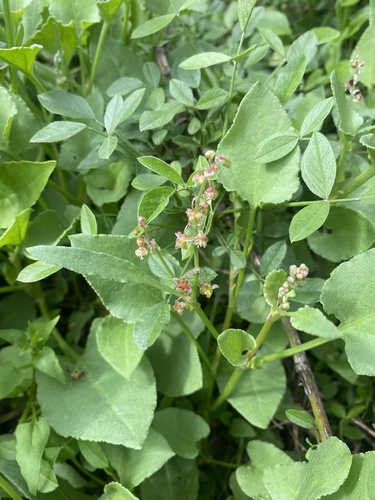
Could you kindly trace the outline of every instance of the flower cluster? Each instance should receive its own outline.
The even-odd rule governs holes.
[[[200,269],[194,269],[186,275],[181,278],[174,278],[173,280],[176,285],[176,290],[182,293],[183,295],[177,299],[171,309],[180,314],[182,314],[183,310],[186,308],[191,311],[193,299],[192,296],[193,288],[192,283],[191,285],[190,280],[200,273]],[[218,285],[214,284],[211,284],[207,277],[203,282],[198,282],[198,286],[201,294],[207,296],[205,297],[210,298],[212,294],[214,289],[218,288]]]
[[[363,67],[365,63],[359,59],[359,54],[349,61],[351,66],[355,70],[355,74],[353,78],[349,80],[345,83],[345,90],[349,92],[350,95],[354,102],[358,102],[363,99],[363,95],[361,91],[357,87],[359,76],[361,72],[361,68]]]
[[[279,289],[278,296],[278,308],[283,311],[287,311],[290,307],[289,298],[295,294],[294,290],[302,287],[305,285],[306,281],[305,281],[308,274],[309,270],[305,264],[302,264],[298,268],[295,264],[289,267],[289,275],[287,279]]]
[[[151,252],[157,249],[157,245],[155,240],[153,239],[150,240],[147,234],[145,217],[139,216],[138,219],[138,225],[133,231],[135,236],[137,236],[136,242],[138,247],[136,251],[135,250],[135,255],[141,259],[141,260]],[[143,231],[144,235],[139,236],[141,231]]]

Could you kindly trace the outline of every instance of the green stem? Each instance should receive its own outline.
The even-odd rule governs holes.
[[[279,207],[302,207],[307,206],[322,200],[316,200],[314,201],[305,201],[295,202],[283,203],[276,205]],[[342,203],[351,202],[356,202],[361,201],[360,197],[355,197],[357,198],[338,198],[327,200],[330,204]],[[261,208],[267,207],[267,205],[265,205]],[[341,191],[339,194],[341,195]],[[374,171],[373,176],[375,173]]]
[[[250,350],[246,353],[246,357],[248,357],[249,361],[252,359],[260,348],[268,334],[272,325],[274,321],[272,322],[266,321],[263,325],[257,337],[256,338],[256,346],[254,349]]]
[[[245,372],[245,369],[235,368],[230,377],[226,385],[223,390],[217,398],[212,404],[210,408],[211,413],[212,412],[222,405],[221,404],[225,402],[232,392],[240,379]]]
[[[91,70],[90,79],[89,77],[88,96],[91,93],[95,78],[100,58],[103,48],[106,37],[111,23],[104,21],[102,27],[99,38]]]
[[[349,180],[337,194],[342,198],[344,198],[349,194],[357,189],[375,175],[375,165],[372,165],[353,179]]]
[[[345,176],[344,167],[345,159],[348,148],[349,141],[343,133],[340,133],[340,137],[341,149],[339,158],[337,162],[337,170],[335,183],[334,190],[337,185],[345,180]]]
[[[69,457],[73,464],[84,474],[88,477],[90,478],[98,484],[105,486],[107,483],[104,481],[98,478],[96,475],[92,474],[80,464],[80,462],[73,456],[74,457]]]
[[[279,352],[270,354],[260,358],[259,360],[261,364],[275,361],[290,357],[307,350],[312,349],[319,346],[331,341],[331,339],[316,338],[312,340],[295,347],[289,348]],[[257,357],[253,360],[258,359]]]
[[[202,320],[206,327],[216,340],[219,335],[219,333],[206,315],[202,309],[199,303],[193,301],[192,306],[194,310]]]
[[[8,48],[13,48],[15,43],[15,27],[11,15],[10,0],[3,0],[3,6],[5,25],[5,29],[7,45]],[[11,89],[14,94],[18,94],[18,84],[17,71],[15,67],[11,64],[9,64],[9,68],[11,84]]]
[[[22,500],[22,498],[6,480],[7,479],[3,478],[0,474],[0,488],[1,488],[14,500]]]
[[[129,20],[130,10],[130,0],[124,0],[124,16],[123,21],[121,39],[123,44],[124,43],[125,44],[127,40],[127,28]]]

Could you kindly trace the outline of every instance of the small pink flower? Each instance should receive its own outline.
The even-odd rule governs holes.
[[[186,304],[183,300],[179,299],[177,299],[172,307],[172,310],[176,312],[181,315],[182,315],[183,311],[186,306]]]
[[[203,196],[206,201],[206,202],[210,204],[217,196],[217,192],[213,186],[210,186],[204,191]]]
[[[144,257],[148,255],[148,252],[146,248],[144,247],[140,247],[135,251],[135,255],[141,259],[142,261]]]
[[[192,288],[186,277],[184,277],[180,279],[175,278],[173,280],[177,286],[176,285],[176,290],[181,292],[189,294],[192,292]]]
[[[188,249],[189,247],[189,237],[184,233],[180,232],[176,232],[175,234],[177,238],[176,239],[175,248],[177,249],[181,248],[182,249]]]
[[[195,185],[201,184],[205,181],[205,177],[202,171],[198,171],[193,175],[192,180]]]
[[[199,232],[198,235],[193,238],[193,242],[195,246],[205,248],[207,245],[208,239],[207,235],[206,235],[201,232]]]

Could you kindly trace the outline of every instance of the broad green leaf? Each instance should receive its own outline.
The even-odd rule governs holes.
[[[166,207],[168,205],[170,196],[176,192],[174,188],[167,186],[161,186],[145,192],[142,197],[139,204],[138,211],[138,216],[143,216],[146,220],[148,224],[159,215]]]
[[[3,87],[0,87],[0,97],[1,101],[0,114],[0,149],[6,149],[9,143],[9,138],[12,127],[13,119],[14,116],[17,115],[17,107],[13,99],[13,96],[10,91],[9,91]]]
[[[331,97],[320,102],[311,109],[305,117],[302,123],[300,133],[301,137],[305,136],[315,131],[320,128],[325,118],[327,117],[331,110],[333,105],[333,98]]]
[[[0,58],[6,62],[14,66],[19,70],[25,74],[33,79],[35,78],[33,70],[36,56],[43,47],[40,45],[34,44],[29,47],[0,48]]]
[[[73,22],[76,30],[79,35],[81,35],[85,29],[92,25],[92,24],[100,22],[100,18],[99,11],[96,0],[65,0],[62,2],[59,0],[50,0],[48,7],[51,15],[65,26],[70,24]]]
[[[281,103],[285,103],[293,94],[297,88],[301,81],[305,71],[307,62],[304,54],[300,56],[292,59],[283,67],[278,76],[275,86],[274,92],[281,102]]]
[[[231,57],[225,54],[218,52],[202,52],[204,53],[197,54],[190,57],[181,63],[179,67],[186,70],[193,70],[200,69],[212,66],[218,64],[222,64],[231,61]]]
[[[345,348],[349,362],[355,372],[360,375],[375,376],[374,358],[375,354],[375,336],[374,331],[375,315],[374,311],[375,291],[369,272],[375,264],[375,250],[371,249],[338,266],[332,273],[330,278],[325,283],[321,296],[321,301],[327,314],[333,314],[340,322],[339,330],[345,343]]]
[[[114,317],[122,319],[126,323],[136,323],[147,308],[153,305],[161,302],[163,298],[160,290],[149,286],[133,283],[117,283],[112,280],[97,276],[87,275],[85,277],[105,306]],[[135,255],[136,244],[134,239],[131,239],[125,236],[113,235],[76,235],[71,237],[72,246],[83,248],[90,250],[93,248],[102,253],[125,259],[135,265],[141,274],[144,273],[152,279],[155,279],[150,272],[148,264],[149,257],[142,261]]]
[[[36,33],[34,29],[32,32],[33,37],[32,40],[36,43],[43,46],[45,50],[52,59],[58,52],[61,58],[63,63],[68,67],[77,48],[77,35],[74,29],[73,22],[65,26],[54,18],[51,15],[48,20],[40,27]]]
[[[100,321],[96,335],[97,344],[99,352],[108,363],[121,375],[128,380],[131,376],[143,357],[143,352],[136,344],[133,337],[133,325],[129,325],[118,319],[109,315]]]
[[[65,376],[59,361],[55,352],[51,347],[45,345],[32,359],[33,364],[40,372],[44,373],[53,378],[58,380],[63,383],[65,383]]]
[[[156,17],[147,21],[136,28],[132,33],[131,38],[141,38],[152,34],[160,31],[170,24],[176,16],[176,14],[167,14],[162,16]]]
[[[9,4],[12,21],[13,21],[15,26],[18,24],[22,17],[25,11],[26,7],[30,4],[32,0],[14,0]],[[3,13],[5,8],[1,4],[0,8],[0,12]]]
[[[38,421],[19,424],[16,429],[15,433],[16,439],[16,456],[17,462],[21,469],[22,475],[26,482],[29,490],[32,495],[36,495],[37,493],[41,467],[41,461],[50,433],[50,428],[44,416],[41,416]]]
[[[239,0],[237,5],[238,15],[240,25],[243,32],[245,31],[250,19],[251,15],[256,3],[256,0]]]
[[[196,443],[210,434],[210,428],[203,418],[191,411],[179,408],[170,407],[161,410],[155,413],[155,415],[152,426],[163,435],[174,452],[179,455],[188,459],[192,459],[198,456],[199,450]]]
[[[227,99],[228,94],[225,90],[218,88],[214,88],[206,91],[199,99],[196,104],[196,108],[200,110],[207,110],[219,105],[223,104]]]
[[[289,465],[293,464],[292,459],[285,453],[274,445],[270,443],[257,440],[251,440],[247,446],[247,452],[251,461],[249,465],[241,465],[236,471],[236,475],[237,481],[242,491],[251,498],[267,498],[268,494],[267,490],[263,482],[263,474],[265,469],[277,465]]]
[[[129,94],[135,90],[140,89],[144,85],[142,81],[136,78],[130,77],[121,77],[115,81],[108,87],[107,92],[108,97],[112,97],[117,94],[125,95]]]
[[[282,465],[282,464],[270,467],[265,470],[262,478],[264,486],[267,492],[268,498],[274,498],[278,500],[296,500],[299,498],[300,486],[303,481],[308,470],[308,464],[305,462],[295,462],[289,465]],[[312,496],[316,500],[320,497]]]
[[[116,148],[118,144],[118,140],[116,136],[110,135],[106,137],[100,146],[98,152],[98,157],[101,159],[109,159]]]
[[[82,97],[63,90],[56,90],[38,95],[38,98],[42,105],[50,112],[54,114],[58,114],[68,118],[79,119],[95,119],[94,113],[88,102]]]
[[[91,441],[119,444],[130,448],[141,449],[148,433],[156,403],[156,387],[151,367],[144,357],[128,381],[107,363],[97,350],[94,325],[89,338],[85,352],[76,368],[84,373],[79,380],[67,376],[67,383],[63,384],[41,373],[37,373],[37,380],[38,388],[37,397],[43,413],[50,424],[58,434],[67,437]]]
[[[134,326],[133,336],[136,344],[140,349],[145,350],[153,344],[163,329],[170,321],[170,307],[168,303],[162,302],[163,303],[156,304],[148,308],[143,315],[142,315]]]
[[[375,42],[375,25],[369,25],[366,29],[362,34],[352,53],[352,58],[359,55],[360,60],[365,62],[365,64],[361,70],[359,76],[359,82],[363,83],[366,87],[371,88],[375,85],[375,64],[374,60],[373,53]]]
[[[285,157],[273,163],[272,169],[256,161],[255,157],[258,151],[260,143],[273,135],[275,130],[282,134],[291,135],[295,133],[288,117],[278,100],[268,89],[257,83],[252,88],[241,102],[234,123],[227,134],[219,145],[218,152],[230,160],[231,165],[228,169],[222,168],[218,175],[219,180],[228,191],[235,191],[254,207],[258,206],[262,203],[280,203],[290,199],[299,186],[298,174],[300,153],[297,147]],[[269,119],[269,113],[272,108],[272,120]]]
[[[97,442],[89,441],[78,440],[78,446],[80,451],[85,459],[92,467],[97,468],[103,469],[109,466],[108,460],[100,446]]]
[[[103,448],[111,464],[117,472],[120,480],[122,484],[132,490],[146,479],[160,469],[175,454],[164,437],[158,431],[151,427],[141,449],[131,449],[118,446],[103,445]]]
[[[264,364],[261,369],[253,370],[247,369],[228,398],[228,402],[249,422],[253,425],[260,428],[265,429],[273,417],[284,394],[286,381],[284,371],[282,365],[278,362]],[[225,362],[225,368],[219,370],[217,381],[220,392],[223,390],[234,368]]]
[[[239,250],[232,250],[231,248],[230,253],[230,262],[232,266],[237,268],[238,269],[242,269],[246,267],[246,259],[242,252]]]
[[[260,266],[260,274],[263,276],[274,270],[279,268],[286,254],[287,250],[287,246],[285,241],[281,240],[271,245],[267,248],[262,256]]]
[[[143,88],[139,89],[135,89],[124,101],[122,105],[122,113],[120,123],[122,123],[130,117],[131,117],[136,110],[140,104],[144,95],[146,90]]]
[[[337,492],[329,496],[329,500],[353,500],[371,498],[375,487],[375,477],[373,473],[375,465],[375,451],[370,451],[366,453],[354,454],[352,458],[352,463],[348,477],[344,483]]]
[[[81,229],[82,233],[89,234],[97,234],[97,224],[96,219],[94,214],[89,207],[85,204],[83,204],[81,208]]]
[[[140,118],[139,126],[141,131],[148,130],[152,130],[163,126],[170,123],[173,119],[175,115],[183,111],[184,107],[179,103],[173,101],[160,105],[156,110],[152,111],[147,111],[143,112]]]
[[[316,54],[317,50],[317,40],[316,36],[313,31],[306,31],[293,42],[289,47],[287,54],[287,61],[290,63],[294,59],[298,59],[302,57],[300,56],[305,56],[306,60],[306,64],[309,64],[314,58]]]
[[[143,272],[134,264],[126,260],[107,254],[83,248],[71,247],[54,247],[39,245],[28,249],[29,255],[48,263],[60,266],[83,275],[94,276],[121,283],[133,283],[142,284],[174,293],[174,290],[163,285],[162,283]]]
[[[38,162],[19,161],[19,162],[2,163],[0,166],[0,190],[1,194],[0,201],[0,228],[7,228],[14,223],[15,217],[35,204],[47,183],[48,179],[56,165],[56,161]]]
[[[293,423],[303,428],[309,429],[314,428],[316,428],[316,423],[314,419],[311,414],[304,410],[289,409],[291,410],[286,410],[286,417]]]
[[[313,304],[318,302],[319,300],[323,285],[324,285],[324,280],[321,278],[307,278],[306,283],[303,288],[299,288],[294,292],[296,292],[295,297],[292,298],[293,301],[304,304]]]
[[[120,122],[122,113],[122,109],[123,101],[121,95],[117,94],[111,99],[106,108],[104,116],[104,122],[105,128],[108,134],[112,134]]]
[[[345,134],[354,137],[358,131],[363,122],[363,118],[358,114],[348,102],[346,94],[345,95],[344,84],[339,79],[335,70],[331,75],[331,84],[333,95],[339,118],[339,130]]]
[[[368,249],[375,241],[375,224],[360,212],[343,207],[332,207],[324,226],[329,231],[321,232],[316,232],[308,237],[308,245],[317,254],[333,262],[338,262],[349,259],[354,256]]]
[[[97,3],[100,13],[102,17],[105,22],[109,23],[120,7],[123,2],[123,0],[99,0]]]
[[[285,281],[287,276],[285,271],[281,269],[277,270],[272,270],[266,277],[264,284],[263,294],[265,298],[267,303],[271,306],[276,306],[278,302],[278,297],[279,289]]]
[[[370,149],[375,149],[375,135],[373,134],[366,134],[360,137],[360,143]]]
[[[164,184],[167,180],[166,178],[159,175],[149,174],[140,174],[133,179],[132,183],[132,187],[138,190],[142,191],[146,191],[160,186]]]
[[[314,132],[310,140],[302,159],[301,171],[303,180],[311,191],[320,198],[327,199],[332,189],[336,175],[336,160],[331,145],[324,135],[318,132]]]
[[[238,55],[232,57],[231,59],[232,63],[234,61],[239,61],[243,59],[248,57],[250,53],[254,51],[257,46],[256,44],[253,44],[244,51]]]
[[[292,151],[298,143],[298,138],[295,134],[291,135],[281,135],[277,133],[262,141],[259,145],[259,148],[255,157],[256,161],[260,163],[266,163],[273,162],[282,158]]]
[[[192,342],[174,321],[163,330],[156,343],[147,351],[147,355],[153,366],[157,383],[158,389],[161,393],[171,397],[178,397],[191,394],[202,388],[202,369],[198,354],[196,349]]]
[[[26,283],[32,283],[43,279],[53,274],[61,269],[61,266],[51,265],[41,261],[37,261],[27,266],[21,271],[17,277],[18,281]]]
[[[246,365],[249,359],[243,354],[256,347],[256,341],[252,336],[243,330],[230,328],[224,331],[218,336],[217,340],[220,350],[224,356],[233,366],[242,367]]]
[[[361,201],[362,201],[369,204],[375,204],[375,183],[371,183],[361,194],[360,197]]]
[[[322,226],[328,217],[330,210],[330,206],[329,202],[324,200],[325,201],[318,201],[312,202],[308,205],[300,210],[292,219],[289,229],[289,235],[291,242],[299,241],[308,237]]]
[[[278,35],[272,30],[266,27],[260,27],[259,32],[262,37],[270,46],[273,50],[281,56],[284,57],[286,52],[282,41]]]
[[[119,483],[115,482],[112,482],[105,485],[104,490],[104,494],[99,497],[99,500],[139,500],[138,497],[134,496],[128,489],[124,487]]]
[[[16,368],[12,362],[6,360],[2,360],[0,366],[0,375],[1,379],[0,394],[0,398],[1,400],[11,395],[11,393],[23,382],[24,377],[20,370]]]
[[[186,106],[194,106],[194,99],[192,91],[190,87],[185,83],[179,80],[175,79],[171,79],[169,83],[169,90],[172,97],[178,102]]]
[[[305,305],[304,307],[299,309],[291,314],[291,323],[296,329],[319,337],[332,340],[341,337],[342,335],[339,329],[332,322],[327,319],[319,309],[312,308]]]
[[[77,122],[63,121],[56,121],[51,123],[37,132],[30,140],[30,142],[35,143],[43,143],[63,141],[77,134],[88,126],[83,123]]]
[[[331,42],[338,39],[340,36],[340,31],[337,30],[330,27],[325,26],[323,27],[319,27],[313,28],[313,31],[317,39],[317,41],[318,45]]]
[[[133,174],[133,160],[129,158],[123,158],[122,160],[114,162],[100,168],[93,169],[84,176],[87,189],[87,193],[96,205],[100,207],[106,203],[116,202],[123,198],[127,192],[129,184]]]
[[[174,183],[180,185],[185,184],[180,174],[172,167],[163,161],[157,158],[150,156],[144,156],[137,159],[142,165],[156,173],[164,177]]]
[[[28,225],[31,209],[27,209],[17,215],[14,221],[11,225],[0,237],[0,248],[7,245],[12,245],[16,246],[20,245],[23,241],[25,237]]]

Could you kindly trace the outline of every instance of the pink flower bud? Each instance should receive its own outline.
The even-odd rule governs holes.
[[[206,150],[205,157],[208,161],[213,160],[214,160],[216,155],[215,151],[211,150],[208,150],[207,152]]]
[[[176,239],[175,248],[178,249],[188,249],[189,245],[189,238],[185,233],[177,232],[175,234],[177,238]]]
[[[207,235],[206,235],[201,232],[199,232],[198,235],[193,238],[193,242],[195,246],[205,248],[207,245],[208,239]]]
[[[148,254],[148,252],[146,248],[144,247],[140,247],[135,251],[135,255],[141,259],[142,261],[145,255],[146,257]]]

